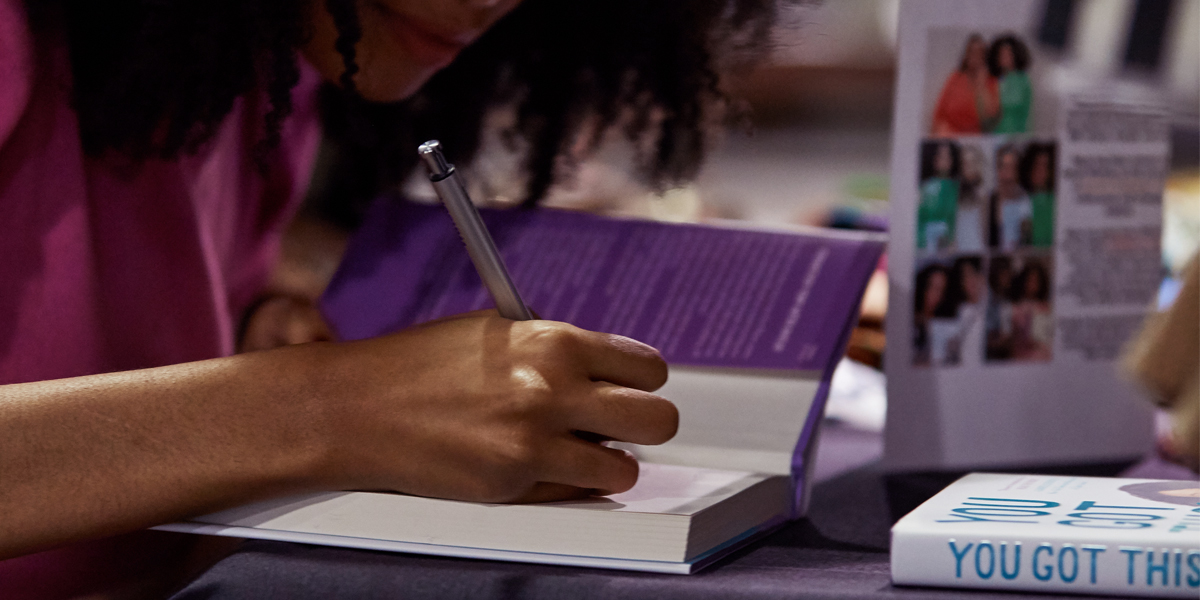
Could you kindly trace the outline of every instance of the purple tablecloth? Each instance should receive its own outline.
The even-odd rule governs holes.
[[[961,473],[916,473],[886,476],[875,464],[881,442],[877,435],[831,426],[822,433],[817,485],[808,518],[792,523],[697,575],[679,576],[428,557],[270,542],[252,541],[208,570],[172,598],[176,600],[220,599],[291,600],[340,598],[471,599],[514,598],[547,599],[740,599],[959,598],[963,597],[1013,600],[1026,594],[893,587],[889,577],[888,534],[892,522],[957,478]],[[1128,463],[1065,467],[1041,472],[1107,476],[1126,474],[1141,477],[1180,478],[1188,473],[1152,460],[1131,467]]]

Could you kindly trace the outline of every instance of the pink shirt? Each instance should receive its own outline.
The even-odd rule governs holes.
[[[231,354],[239,315],[262,289],[276,255],[281,231],[306,187],[320,133],[314,104],[318,75],[307,65],[293,97],[295,106],[266,176],[260,175],[248,152],[260,135],[265,102],[256,96],[239,100],[211,143],[200,154],[172,161],[151,161],[137,168],[83,155],[76,114],[69,105],[70,63],[64,40],[31,38],[21,0],[0,0],[0,384],[52,379],[172,364]],[[78,593],[75,585],[90,576],[121,577],[113,566],[124,553],[120,538],[0,562],[0,598],[56,598]]]

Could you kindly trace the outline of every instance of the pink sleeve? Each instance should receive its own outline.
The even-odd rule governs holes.
[[[31,87],[32,62],[30,33],[26,25],[23,3],[19,0],[0,0],[0,147],[5,142],[20,118],[28,101]]]
[[[292,92],[293,109],[290,117],[285,121],[279,146],[274,153],[270,171],[259,199],[259,216],[249,237],[254,243],[243,257],[237,273],[231,275],[231,307],[237,316],[263,292],[263,285],[268,283],[279,259],[283,234],[306,195],[321,137],[317,92],[321,82],[320,74],[301,57],[299,64],[301,71],[300,81]]]

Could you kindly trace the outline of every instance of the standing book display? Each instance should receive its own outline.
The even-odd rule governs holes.
[[[1037,20],[1048,5],[1040,1],[912,0],[900,10],[897,83],[891,171],[887,351],[888,408],[884,460],[892,470],[1008,468],[1024,465],[1119,461],[1143,456],[1152,446],[1152,413],[1133,385],[1118,375],[1115,363],[1123,344],[1135,334],[1153,301],[1161,279],[1162,196],[1169,150],[1167,112],[1155,103],[1162,92],[1115,85],[1062,62],[1063,53],[1044,47]],[[1080,3],[1078,12],[1098,10],[1111,3]]]
[[[671,367],[668,384],[658,392],[680,408],[680,428],[674,440],[657,447],[625,446],[643,463],[639,481],[631,491],[607,497],[532,505],[479,504],[380,493],[340,492],[305,495],[254,504],[162,527],[169,530],[440,555],[679,573],[692,573],[753,536],[805,512],[816,438],[832,373],[857,317],[860,298],[884,244],[870,235],[745,229],[610,219],[561,211],[481,211],[525,301],[545,318],[639,339],[658,348]],[[322,302],[323,312],[342,340],[363,339],[448,315],[489,307],[491,303],[443,209],[384,198],[373,207]]]

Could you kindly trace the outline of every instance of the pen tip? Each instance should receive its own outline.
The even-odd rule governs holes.
[[[422,144],[418,148],[418,153],[422,155],[438,152],[442,149],[439,140],[429,140]]]
[[[418,148],[418,153],[420,157],[426,164],[428,169],[433,177],[440,177],[446,175],[451,171],[452,167],[446,160],[442,152],[442,148],[440,142],[436,140],[431,140],[421,144]]]

